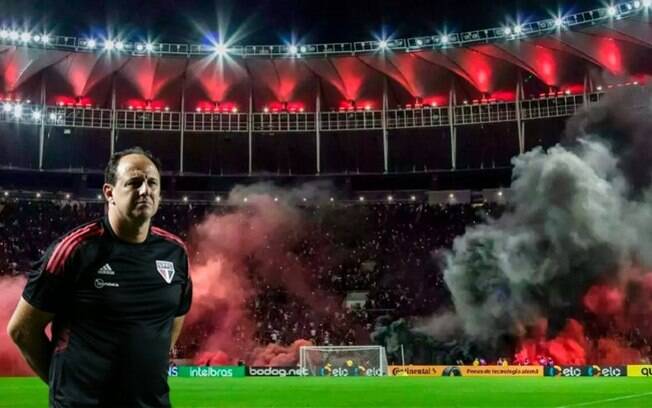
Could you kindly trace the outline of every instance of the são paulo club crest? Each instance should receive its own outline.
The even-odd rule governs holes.
[[[162,276],[165,281],[169,284],[172,282],[173,277],[175,273],[174,265],[173,262],[156,260],[156,265],[158,273]]]

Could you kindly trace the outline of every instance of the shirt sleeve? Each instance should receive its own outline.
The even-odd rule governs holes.
[[[28,280],[22,294],[23,299],[34,307],[45,312],[54,313],[60,312],[66,299],[69,299],[69,287],[67,276],[68,262],[55,270],[49,270],[47,267],[51,260],[51,258],[58,242],[54,242],[47,250],[41,259],[34,263],[28,275]]]
[[[183,316],[189,312],[192,302],[193,287],[191,278],[189,264],[186,256],[185,258],[186,268],[186,281],[182,288],[182,292],[180,304],[178,309],[175,315],[177,317]]]

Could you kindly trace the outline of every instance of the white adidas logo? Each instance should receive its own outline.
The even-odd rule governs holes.
[[[115,273],[112,269],[108,263],[103,266],[97,271],[97,274],[106,275],[115,275]]]

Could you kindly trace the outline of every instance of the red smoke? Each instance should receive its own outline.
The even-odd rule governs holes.
[[[8,277],[0,277],[0,376],[16,376],[33,375],[33,371],[29,367],[20,354],[17,348],[7,334],[6,330],[8,322],[19,300],[25,284],[25,279],[21,277],[12,278]]]
[[[274,344],[262,345],[253,338],[258,325],[252,315],[251,304],[258,291],[278,288],[283,290],[314,311],[330,310],[330,314],[338,310],[337,302],[318,290],[309,260],[298,256],[294,249],[305,239],[311,239],[310,226],[297,209],[276,202],[268,195],[248,196],[248,204],[228,214],[210,215],[192,230],[190,243],[193,253],[191,272],[194,284],[193,306],[187,317],[180,344],[191,352],[197,350],[195,361],[199,364],[234,364],[241,360],[254,365],[294,365],[298,359],[298,346],[310,343],[303,339],[287,347]],[[319,252],[308,257],[315,262],[321,262]]]
[[[516,362],[523,362],[526,358],[532,363],[536,363],[539,356],[551,357],[555,364],[567,365],[588,364],[614,365],[640,363],[644,356],[650,356],[650,348],[644,340],[652,337],[652,273],[636,268],[621,270],[617,275],[621,281],[610,284],[597,284],[589,288],[582,298],[585,314],[580,319],[569,319],[564,329],[551,338],[547,338],[540,330],[530,330],[530,335],[523,339],[515,356]]]

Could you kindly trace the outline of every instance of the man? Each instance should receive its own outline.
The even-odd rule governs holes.
[[[172,234],[151,225],[151,219],[157,211],[160,200],[160,163],[149,153],[137,147],[113,154],[106,168],[103,191],[107,206],[106,216],[75,229],[52,244],[30,275],[22,296],[8,326],[8,332],[35,373],[50,386],[49,401],[51,407],[170,407],[167,375],[169,350],[174,346],[191,303],[192,285],[188,272],[188,256],[183,242]],[[45,328],[52,321],[52,340],[46,336]]]

